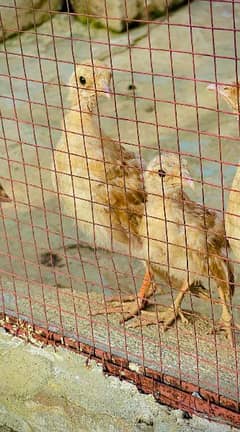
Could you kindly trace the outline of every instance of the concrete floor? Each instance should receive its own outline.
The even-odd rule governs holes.
[[[0,330],[0,378],[1,382],[0,405],[0,432],[94,432],[206,432],[233,432],[238,430],[226,425],[214,423],[194,415],[189,419],[184,418],[183,412],[179,410],[173,410],[156,402],[152,396],[140,394],[134,385],[125,382],[113,377],[103,376],[102,368],[91,360],[86,367],[86,358],[60,348],[55,352],[53,348],[33,346],[11,336]]]

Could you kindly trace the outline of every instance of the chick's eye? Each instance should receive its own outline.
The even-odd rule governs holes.
[[[160,169],[158,171],[158,175],[163,178],[164,176],[165,178],[166,172],[164,170]]]
[[[85,77],[81,76],[80,76],[79,80],[82,85],[85,85],[86,84],[86,80]]]

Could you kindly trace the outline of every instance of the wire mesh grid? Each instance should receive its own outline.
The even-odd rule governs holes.
[[[237,233],[239,192],[238,172],[239,120],[238,91],[238,54],[240,11],[239,2],[198,0],[172,12],[167,5],[164,16],[152,19],[145,11],[144,18],[129,19],[128,3],[123,1],[123,19],[109,14],[109,4],[104,1],[104,14],[76,13],[67,2],[63,11],[54,10],[50,1],[47,6],[48,21],[37,27],[39,10],[32,5],[33,28],[22,29],[21,18],[27,9],[14,1],[10,4],[1,4],[1,25],[4,32],[19,33],[12,39],[3,38],[1,46],[1,182],[12,202],[1,204],[1,299],[2,325],[20,334],[25,325],[46,337],[72,347],[76,343],[86,354],[104,356],[129,371],[130,364],[135,364],[139,373],[138,378],[150,376],[155,386],[168,380],[171,386],[198,396],[197,402],[173,401],[176,393],[169,396],[169,403],[195,411],[197,404],[209,404],[231,410],[231,415],[224,414],[225,420],[239,424],[239,348],[238,237]],[[5,27],[4,19],[6,9],[14,12],[16,26]],[[112,23],[120,22],[125,31],[121,33],[111,32]],[[118,304],[108,302],[111,296],[119,296]],[[166,402],[162,388],[158,397]],[[232,296],[234,267],[235,292]],[[212,409],[214,416],[224,415]],[[124,301],[131,294],[133,301]],[[183,309],[179,308],[184,295]]]

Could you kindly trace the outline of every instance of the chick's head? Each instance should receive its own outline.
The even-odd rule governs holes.
[[[70,92],[69,98],[72,105],[78,105],[80,104],[82,108],[92,110],[97,103],[97,97],[103,95],[110,98],[111,92],[110,86],[111,76],[111,72],[108,66],[101,62],[96,60],[95,59],[93,64],[91,60],[86,60],[81,64],[75,65],[75,69],[71,77],[69,82]]]
[[[239,91],[240,91],[239,87],[240,86],[235,83],[231,83],[227,84],[222,84],[224,85],[216,84],[210,84],[207,88],[209,89],[207,90],[218,92],[219,95],[224,98],[224,99],[230,106],[233,110],[234,113],[239,113],[239,106],[240,102],[239,97]]]
[[[147,193],[159,194],[163,189],[165,194],[166,194],[180,190],[185,187],[189,186],[193,188],[194,184],[192,179],[187,168],[187,163],[185,159],[179,158],[179,156],[175,154],[165,153],[161,153],[160,158],[158,154],[148,165],[145,175],[145,181],[146,189]]]

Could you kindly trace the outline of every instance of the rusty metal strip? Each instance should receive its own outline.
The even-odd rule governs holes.
[[[153,394],[156,400],[173,408],[184,410],[190,414],[194,414],[206,417],[215,421],[223,422],[240,428],[240,407],[236,401],[220,396],[213,392],[200,388],[195,385],[158,372],[149,368],[138,368],[132,371],[127,360],[118,356],[111,356],[109,353],[72,338],[48,330],[42,327],[36,325],[32,326],[26,320],[18,320],[16,317],[0,314],[0,326],[4,328],[8,333],[21,338],[33,344],[39,343],[43,345],[61,346],[71,350],[77,353],[81,353],[87,357],[86,365],[91,358],[102,364],[104,373],[115,376],[135,384],[140,391],[147,394]]]

